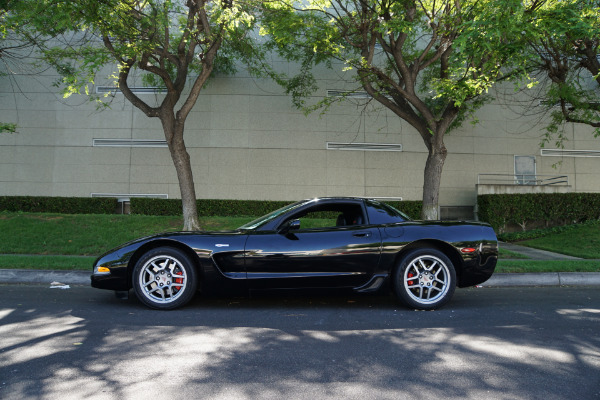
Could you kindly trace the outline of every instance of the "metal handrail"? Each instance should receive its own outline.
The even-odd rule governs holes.
[[[528,174],[478,174],[477,179],[477,185],[482,184],[482,177],[498,177],[497,179],[493,178],[486,178],[485,181],[499,182],[497,183],[490,183],[493,184],[522,185],[534,186],[536,185],[540,186],[557,185],[569,185],[568,176],[566,175],[550,175]]]

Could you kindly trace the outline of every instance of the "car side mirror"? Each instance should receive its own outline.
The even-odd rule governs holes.
[[[278,233],[284,235],[290,232],[290,231],[297,230],[300,228],[300,220],[298,219],[294,219],[292,220],[287,221],[278,229]]]

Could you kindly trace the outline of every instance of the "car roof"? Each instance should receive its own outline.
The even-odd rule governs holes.
[[[316,201],[325,200],[365,200],[384,201],[382,202],[391,201],[402,201],[402,197],[375,197],[353,196],[326,196],[322,197],[309,198],[301,201],[302,202]]]

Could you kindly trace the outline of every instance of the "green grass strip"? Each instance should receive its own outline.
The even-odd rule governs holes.
[[[0,269],[23,269],[46,270],[88,270],[92,273],[92,267],[95,257],[75,256],[38,256],[16,255],[0,255]]]
[[[505,248],[499,248],[499,258],[502,259],[528,259],[529,257],[519,253],[504,249]]]
[[[502,273],[530,273],[553,272],[600,272],[600,261],[596,260],[554,260],[550,261],[542,260],[515,260],[499,259],[495,272]]]

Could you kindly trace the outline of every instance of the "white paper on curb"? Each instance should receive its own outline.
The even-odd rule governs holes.
[[[55,281],[56,282],[52,282],[50,288],[61,289],[70,289],[70,286],[65,284],[60,283]]]

